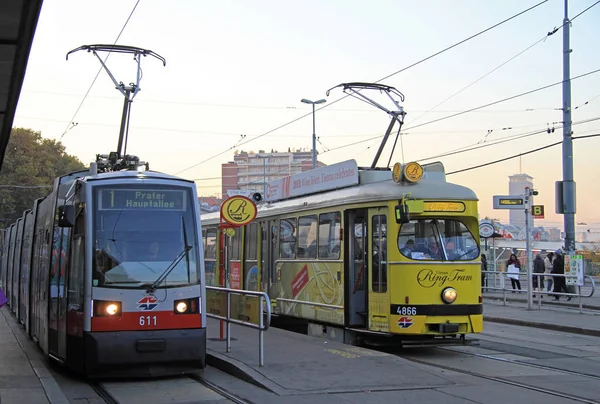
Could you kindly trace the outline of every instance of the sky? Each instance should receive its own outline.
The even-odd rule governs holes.
[[[547,33],[563,24],[564,0],[547,0],[537,7],[450,50],[405,70],[403,69],[535,5],[543,0],[435,0],[424,2],[329,0],[284,1],[112,0],[44,0],[13,126],[41,131],[43,137],[60,140],[69,152],[88,164],[98,154],[116,150],[124,98],[93,55],[82,50],[64,58],[68,51],[83,45],[116,43],[150,49],[166,59],[166,66],[152,56],[143,58],[141,88],[132,105],[127,151],[150,163],[151,168],[197,181],[199,195],[219,195],[221,164],[233,160],[234,151],[308,149],[312,148],[312,108],[300,102],[301,98],[328,100],[315,112],[318,158],[327,165],[354,158],[360,166],[370,166],[390,119],[385,113],[334,88],[327,97],[326,90],[345,82],[377,82],[394,87],[406,96],[401,104],[407,113],[399,142],[390,163],[442,161],[447,173],[476,166],[562,141],[562,91],[561,84],[470,112],[453,115],[561,81],[563,77],[563,30],[548,37]],[[492,210],[492,196],[508,194],[508,175],[520,173],[530,174],[539,193],[535,203],[546,206],[546,219],[535,223],[562,228],[563,216],[554,214],[554,182],[562,178],[562,152],[560,144],[526,156],[447,176],[448,181],[471,187],[480,198],[480,215],[507,221],[508,211]],[[573,141],[574,174],[578,192],[576,221],[600,234],[600,211],[597,207],[600,137]],[[571,27],[571,78],[600,69],[600,4],[575,18]],[[600,133],[600,72],[572,80],[572,114],[574,137]],[[130,54],[111,54],[106,63],[117,81],[135,82],[136,66]],[[570,0],[568,15],[572,18],[597,0]],[[364,93],[391,110],[394,104],[376,91]],[[385,167],[392,151],[390,140],[378,164]],[[471,151],[443,156],[466,147],[476,147]]]

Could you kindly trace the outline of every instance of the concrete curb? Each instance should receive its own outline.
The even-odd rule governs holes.
[[[484,321],[514,325],[530,327],[571,333],[583,335],[596,336],[600,336],[600,330],[594,330],[571,326],[567,326],[555,324],[544,323],[517,319],[488,316],[484,315]]]
[[[206,364],[231,375],[232,376],[257,386],[277,395],[281,395],[282,390],[280,386],[277,385],[259,372],[244,363],[220,353],[207,349],[206,356]]]
[[[579,309],[579,303],[563,302],[556,302],[550,299],[542,300],[542,306],[552,306],[561,307],[572,308]],[[510,298],[506,298],[506,302],[528,303],[526,299],[521,299],[512,297]],[[590,310],[596,310],[600,311],[600,306],[587,304],[582,304],[582,308]],[[484,303],[486,299],[491,300],[503,300],[502,296],[487,296],[483,295]],[[537,298],[533,302],[537,307]]]

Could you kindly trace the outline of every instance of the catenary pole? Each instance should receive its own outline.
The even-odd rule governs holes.
[[[563,198],[564,218],[565,246],[566,254],[575,254],[575,232],[576,192],[573,171],[573,147],[571,127],[572,123],[571,108],[570,56],[571,51],[570,46],[570,22],[568,16],[568,0],[564,0],[564,7],[563,36],[563,82],[562,86],[563,104],[562,108],[563,114],[563,133],[562,152],[563,174]]]

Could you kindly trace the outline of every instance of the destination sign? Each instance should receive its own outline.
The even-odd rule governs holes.
[[[123,188],[113,189],[108,188],[100,190],[99,201],[99,210],[157,210],[182,211],[186,209],[186,204],[185,191],[181,190],[147,189],[127,189]]]
[[[493,196],[493,205],[494,209],[525,209],[525,204],[524,197],[518,196],[512,196]]]
[[[424,211],[431,212],[464,212],[466,208],[464,203],[460,202],[433,202],[426,201],[424,204]]]
[[[499,204],[502,205],[523,205],[523,200],[521,199],[499,199]]]

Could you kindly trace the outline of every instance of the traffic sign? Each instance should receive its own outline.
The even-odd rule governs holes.
[[[535,219],[544,219],[544,205],[533,205],[532,208],[532,214]]]
[[[487,238],[491,237],[494,233],[494,229],[493,224],[489,221],[482,221],[479,226],[479,229],[480,237],[485,238]]]
[[[233,196],[224,201],[221,207],[221,218],[231,225],[236,226],[243,226],[253,221],[257,214],[257,208],[254,202],[249,198],[242,196]]]
[[[493,209],[525,209],[525,200],[524,196],[520,195],[510,195],[506,196],[496,195],[493,198]]]

